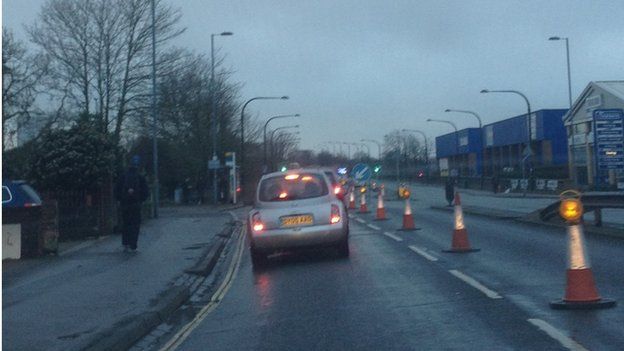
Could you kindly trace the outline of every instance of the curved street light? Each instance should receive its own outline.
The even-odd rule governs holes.
[[[378,160],[381,160],[382,150],[381,143],[378,142],[378,141],[371,139],[362,139],[359,141],[366,142],[370,142],[376,144],[378,148]]]
[[[479,128],[481,136],[483,139],[482,125],[482,121],[480,117],[475,111],[464,110],[446,109],[445,112],[456,112],[461,113],[470,114],[477,118],[479,124]],[[482,190],[484,186],[485,166],[485,149],[484,142],[485,141],[481,140],[482,157],[481,168],[481,178],[480,187]]]
[[[275,133],[281,130],[299,128],[299,125],[289,125],[291,126],[287,126],[279,127],[271,131],[269,142],[270,149],[271,167],[273,170],[274,147],[274,143],[273,145],[274,137]]]
[[[240,181],[242,185],[244,177],[243,167],[245,158],[244,143],[245,145],[244,130],[244,112],[247,105],[253,101],[258,100],[288,100],[289,98],[288,96],[274,97],[269,97],[260,96],[249,99],[242,105],[240,121],[241,145],[240,166],[241,168]],[[245,189],[241,186],[241,192],[244,193]]]
[[[528,129],[527,146],[528,150],[526,158],[530,161],[532,152],[531,145],[531,134],[532,130],[531,123],[531,109],[529,101],[527,97],[522,93],[518,91],[514,90],[493,90],[483,89],[480,93],[513,93],[518,95],[522,97],[525,101],[527,105],[527,121]],[[526,179],[526,171],[524,159],[521,163],[522,175],[523,179]],[[526,189],[524,189],[523,196],[526,196]]]
[[[453,122],[445,120],[433,119],[429,118],[428,120],[427,118],[427,122],[436,122],[445,123],[450,125],[454,128],[455,132],[455,151],[456,157],[459,157],[459,148],[458,131],[457,126]]]
[[[267,131],[267,127],[270,122],[275,119],[282,118],[300,117],[300,114],[290,114],[288,115],[279,115],[271,117],[265,122],[263,130],[263,172],[266,172],[267,164]]]

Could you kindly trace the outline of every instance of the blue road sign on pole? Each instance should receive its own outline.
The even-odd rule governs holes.
[[[371,168],[367,165],[362,163],[358,163],[353,167],[352,171],[352,175],[355,181],[358,185],[362,185],[369,180],[370,180],[372,173]]]
[[[624,113],[622,109],[603,109],[593,111],[594,131],[594,138],[596,173],[596,184],[604,183],[608,176],[607,172],[610,170],[624,170]]]

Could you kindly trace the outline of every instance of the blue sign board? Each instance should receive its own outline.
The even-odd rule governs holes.
[[[369,180],[371,177],[372,173],[371,168],[367,165],[362,163],[358,163],[353,167],[352,171],[352,175],[355,181],[360,184],[365,182]]]
[[[624,169],[624,113],[622,109],[605,109],[603,110],[596,110],[593,112],[594,128],[594,140],[597,183],[602,183],[601,178],[604,178],[604,171],[613,170],[620,170]]]

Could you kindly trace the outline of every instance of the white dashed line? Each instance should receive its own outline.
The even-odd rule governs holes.
[[[375,225],[371,224],[367,224],[368,227],[375,230],[381,230],[381,228]]]
[[[396,241],[400,242],[404,240],[403,239],[389,232],[384,232],[383,234],[395,240]]]
[[[540,319],[528,319],[527,321],[534,325],[547,334],[552,338],[556,340],[565,347],[570,350],[579,351],[587,351],[587,349],[582,346],[548,323]]]
[[[366,224],[366,221],[360,218],[355,218],[355,221],[360,222],[358,223]]]
[[[477,289],[483,293],[488,297],[492,299],[500,299],[504,298],[496,292],[488,288],[473,278],[457,270],[449,270],[450,273],[468,284]]]
[[[422,249],[412,245],[409,246],[409,250],[410,249],[420,255],[429,260],[434,262],[439,260],[437,258],[432,255],[431,255]]]

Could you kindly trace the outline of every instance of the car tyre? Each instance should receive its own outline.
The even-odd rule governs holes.
[[[339,243],[337,247],[338,253],[339,256],[344,258],[349,257],[350,253],[348,237]]]
[[[250,248],[250,252],[252,261],[252,265],[255,267],[261,267],[267,264],[267,255],[253,248]]]

